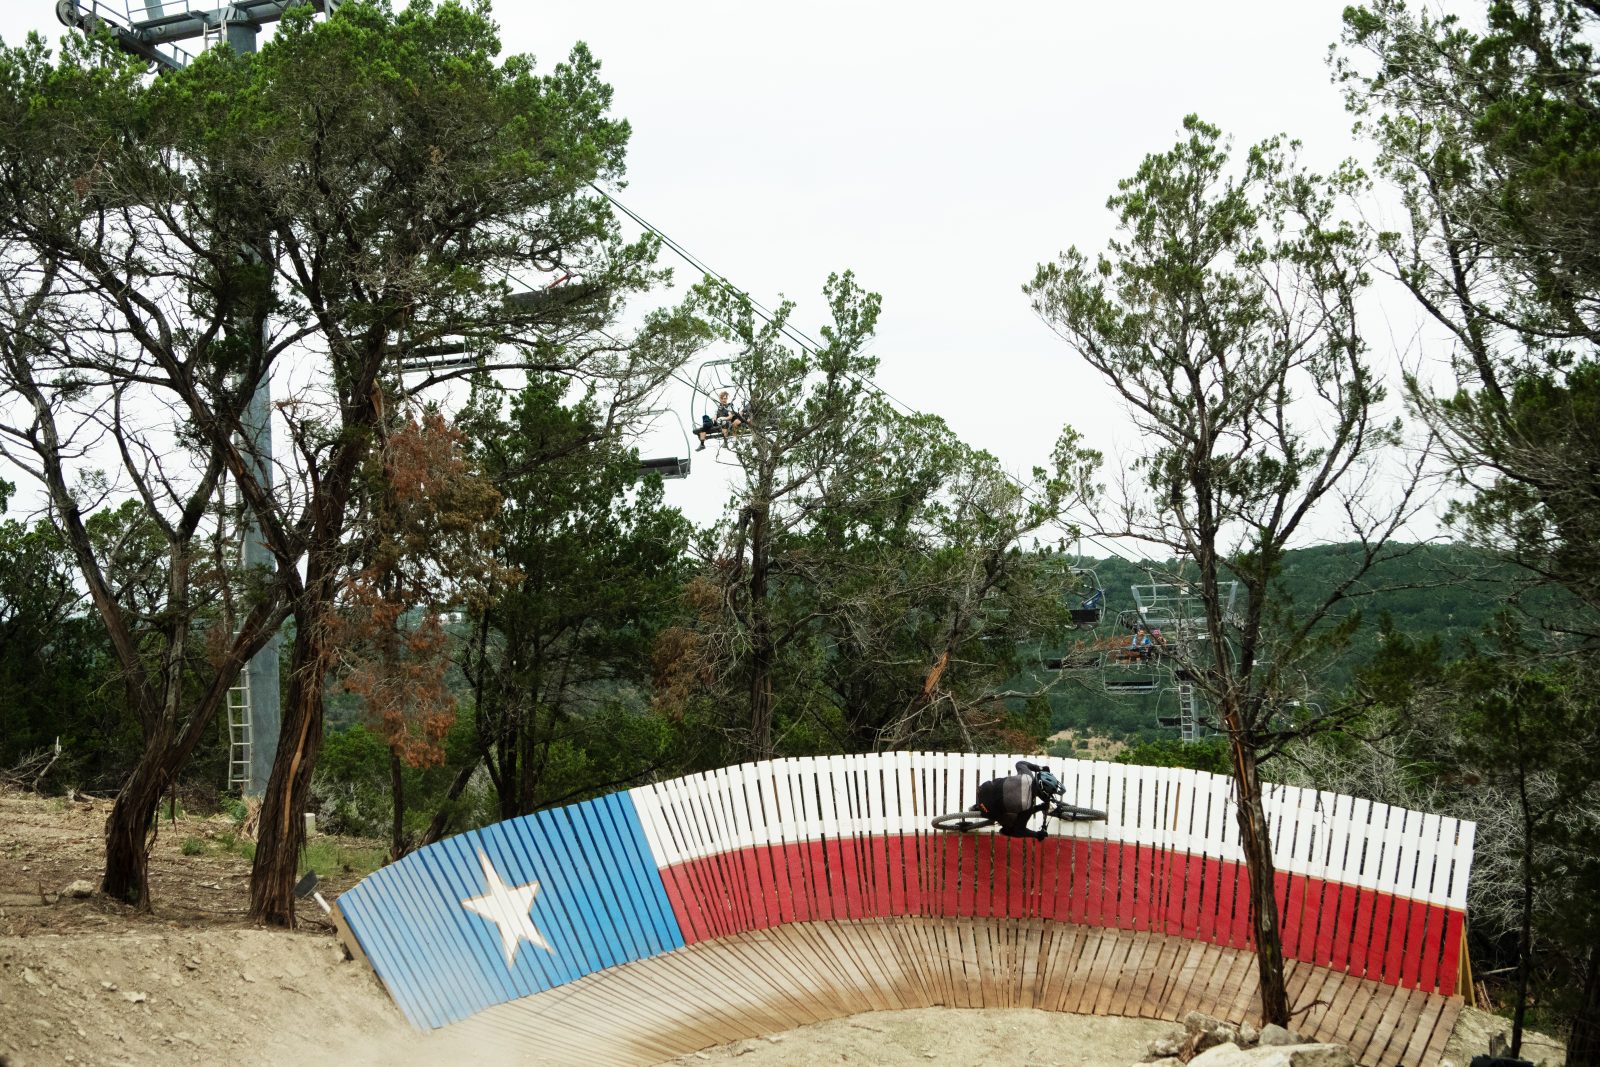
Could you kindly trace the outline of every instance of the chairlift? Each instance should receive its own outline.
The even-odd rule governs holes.
[[[398,368],[402,374],[441,373],[473,369],[481,365],[492,367],[494,361],[480,353],[478,344],[464,337],[454,338],[447,337],[426,345],[391,344],[389,351],[399,358]],[[509,292],[504,298],[505,307],[524,314],[547,314],[593,301],[604,295],[603,287],[596,283],[581,279],[574,280],[574,273],[567,271],[545,286]]]
[[[1042,664],[1046,670],[1057,671],[1075,671],[1096,669],[1100,667],[1102,653],[1091,645],[1089,646],[1076,646],[1058,657],[1048,657],[1043,659]]]
[[[1119,640],[1103,649],[1100,656],[1102,683],[1107,692],[1115,694],[1139,694],[1155,692],[1164,672],[1166,646],[1153,643],[1145,644],[1124,643]]]
[[[1158,684],[1156,677],[1148,673],[1123,677],[1105,677],[1102,682],[1107,692],[1116,695],[1129,695],[1148,694],[1157,690]]]
[[[664,416],[677,426],[682,442],[682,456],[670,455],[659,457],[641,457],[639,464],[639,472],[641,476],[656,474],[665,479],[675,479],[686,478],[691,472],[691,459],[689,452],[688,435],[681,422],[673,412],[668,409],[650,409],[640,412],[641,419],[649,419],[652,426],[655,418]]]
[[[1075,580],[1075,589],[1073,595],[1080,598],[1077,605],[1069,609],[1071,618],[1075,626],[1081,629],[1091,629],[1099,625],[1103,619],[1105,594],[1097,575],[1093,569],[1074,567],[1071,572]]]
[[[737,400],[738,383],[734,381],[732,369],[736,362],[732,357],[704,361],[696,369],[693,387],[689,425],[697,429],[704,425],[704,420],[715,418],[719,394],[728,391],[731,400]]]
[[[730,358],[703,361],[696,370],[689,422],[689,432],[699,438],[703,433],[702,445],[715,439],[719,445],[733,443],[750,425],[749,398],[740,396],[740,384],[734,380],[732,369],[737,360]],[[728,392],[730,407],[744,401],[743,416],[732,426],[719,423],[720,394]],[[722,455],[720,448],[715,461],[730,466],[741,466],[736,457]]]

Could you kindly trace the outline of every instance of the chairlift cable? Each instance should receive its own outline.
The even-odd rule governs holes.
[[[818,342],[787,322],[778,324],[775,315],[747,292],[694,255],[659,228],[619,201],[613,194],[591,181],[589,186],[640,227],[658,237],[665,246],[706,277],[716,281],[733,294],[743,299],[767,322],[779,326],[780,330],[805,351],[815,356],[821,346]],[[849,372],[844,372],[859,384],[883,397],[909,415],[924,414],[892,394],[876,382]],[[1079,534],[1111,555],[1136,566],[1142,566],[1152,560],[1133,558],[1094,535],[1085,535]],[[1030,487],[1019,478],[1002,468],[1003,475],[1021,490],[1022,499],[1030,503],[1038,503],[1028,495]]]

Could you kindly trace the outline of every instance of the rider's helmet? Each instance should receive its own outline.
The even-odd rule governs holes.
[[[1041,769],[1034,772],[1033,785],[1033,792],[1038,798],[1048,800],[1062,791],[1062,786],[1059,780],[1047,769]]]

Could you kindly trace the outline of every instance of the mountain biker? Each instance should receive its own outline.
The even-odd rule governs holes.
[[[977,808],[999,824],[1001,834],[1011,837],[1030,837],[1042,840],[1048,836],[1048,829],[1029,830],[1026,823],[1035,814],[1045,811],[1053,799],[1061,790],[1060,782],[1046,767],[1020,759],[1016,764],[1016,773],[982,783],[977,790]]]

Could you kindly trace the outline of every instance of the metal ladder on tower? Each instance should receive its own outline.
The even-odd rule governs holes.
[[[248,669],[241,671],[235,685],[228,690],[228,721],[230,748],[228,788],[248,791],[251,782],[252,746],[251,700]]]
[[[1178,714],[1178,725],[1181,742],[1195,742],[1198,738],[1199,719],[1198,708],[1198,696],[1193,680],[1180,680],[1177,686]]]
[[[248,663],[240,672],[227,693],[227,718],[229,753],[227,789],[249,792],[252,784],[253,730],[252,699]],[[218,534],[221,546],[220,555],[225,571],[236,574],[243,564],[243,533],[239,530],[229,531],[230,519],[227,507],[218,507]],[[228,480],[225,475],[218,485],[217,493],[219,501],[227,501],[229,496]],[[236,497],[234,502],[236,509],[241,502]]]

